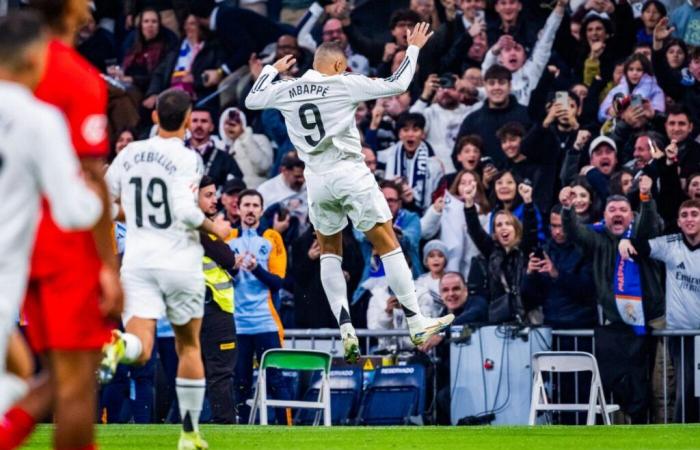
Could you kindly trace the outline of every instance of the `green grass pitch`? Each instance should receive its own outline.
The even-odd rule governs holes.
[[[441,450],[464,449],[528,449],[562,450],[569,449],[603,450],[626,449],[674,450],[700,449],[700,425],[577,427],[554,426],[529,428],[525,427],[273,427],[247,426],[205,426],[201,428],[212,450],[225,449],[267,450],[280,449],[288,450],[301,449],[317,450],[344,449],[358,450],[365,449],[436,449]],[[98,442],[101,450],[176,449],[180,426],[164,425],[111,425],[98,427]],[[24,449],[51,449],[51,429],[47,426],[41,426]]]

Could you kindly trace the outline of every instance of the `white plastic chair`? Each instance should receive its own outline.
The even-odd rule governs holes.
[[[605,425],[611,425],[610,413],[619,410],[619,405],[607,405],[604,394],[596,359],[592,354],[585,352],[537,352],[532,357],[532,367],[534,378],[529,420],[529,425],[535,425],[537,411],[587,411],[586,425],[595,425],[595,414],[601,414]],[[543,379],[542,372],[584,372],[588,371],[592,372],[589,400],[588,404],[577,403],[571,404],[563,404],[549,403]]]
[[[323,410],[323,426],[331,426],[330,379],[331,355],[325,352],[309,350],[279,349],[268,349],[263,355],[261,359],[256,390],[252,402],[252,408],[249,418],[249,424],[254,424],[258,412],[260,416],[260,425],[268,425],[267,407],[305,408]],[[322,371],[321,386],[317,402],[290,400],[275,400],[267,398],[266,377],[266,371],[269,367],[284,370],[308,370],[313,371],[318,370]],[[314,424],[318,425],[318,418]]]

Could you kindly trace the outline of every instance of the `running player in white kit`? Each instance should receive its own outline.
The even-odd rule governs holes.
[[[454,318],[451,314],[438,319],[422,317],[419,309],[412,276],[393,229],[391,212],[373,176],[364,163],[359,134],[355,121],[355,110],[360,102],[399,94],[407,89],[414,75],[419,50],[431,36],[428,23],[421,23],[408,33],[406,57],[393,75],[386,79],[371,79],[361,75],[346,73],[347,61],[342,47],[335,43],[323,43],[316,51],[312,70],[307,71],[301,78],[273,82],[278,73],[286,71],[296,63],[292,56],[283,57],[273,65],[266,65],[244,102],[249,109],[277,108],[284,116],[290,138],[306,166],[305,172],[309,201],[309,217],[316,231],[322,254],[320,264],[322,284],[339,325],[343,340],[346,360],[354,363],[359,357],[359,344],[350,320],[346,284],[342,269],[342,232],[349,216],[354,226],[365,234],[381,257],[389,284],[404,309],[413,343],[419,345],[451,324]]]
[[[101,382],[110,381],[118,362],[145,364],[151,357],[157,320],[165,315],[173,326],[179,360],[176,387],[183,427],[178,448],[184,450],[209,448],[199,433],[198,422],[205,394],[205,380],[199,338],[204,308],[205,286],[202,265],[203,252],[199,237],[199,228],[224,240],[230,232],[230,225],[221,218],[214,222],[204,216],[197,203],[198,189],[203,169],[200,156],[184,146],[183,139],[191,116],[191,105],[188,95],[181,90],[169,89],[159,95],[154,119],[159,127],[158,135],[150,139],[131,143],[115,158],[106,175],[107,185],[113,197],[119,200],[126,216],[127,232],[121,276],[125,294],[123,321],[126,333],[115,332],[115,341],[107,347],[100,371]]]
[[[28,277],[30,254],[40,216],[40,202],[42,194],[48,198],[54,220],[65,229],[89,229],[98,221],[102,211],[101,201],[80,176],[80,166],[72,146],[64,118],[56,108],[36,99],[32,92],[44,74],[48,39],[42,30],[42,24],[35,16],[27,13],[13,13],[0,20],[0,137],[0,250],[0,415],[25,392],[26,387],[20,379],[5,371],[8,341],[15,328]],[[4,444],[7,437],[0,433],[0,443]]]

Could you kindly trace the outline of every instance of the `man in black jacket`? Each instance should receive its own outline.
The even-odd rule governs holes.
[[[597,323],[595,305],[595,292],[592,273],[592,265],[590,260],[584,257],[582,250],[573,242],[567,239],[562,222],[562,205],[554,205],[550,215],[550,230],[551,238],[544,244],[542,255],[530,254],[526,276],[522,287],[524,297],[536,304],[543,305],[544,324],[556,328],[593,328]]]
[[[510,94],[512,73],[503,66],[495,65],[489,68],[484,75],[484,83],[487,98],[482,107],[467,116],[461,125],[456,142],[463,136],[471,134],[480,134],[484,140],[484,148],[483,155],[492,157],[498,169],[506,166],[507,158],[501,148],[499,140],[496,136],[496,131],[508,122],[518,122],[528,129],[531,123],[527,108],[519,104],[515,98]]]

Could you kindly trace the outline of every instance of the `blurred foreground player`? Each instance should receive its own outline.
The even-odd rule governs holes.
[[[27,334],[33,350],[41,356],[45,375],[39,377],[39,382],[20,404],[35,408],[34,419],[41,419],[51,410],[55,421],[54,447],[58,449],[89,449],[94,447],[94,432],[93,428],[96,394],[94,375],[102,346],[111,339],[111,319],[119,319],[123,300],[118,274],[117,261],[112,248],[112,227],[107,190],[102,178],[104,160],[109,148],[106,131],[107,88],[96,70],[71,47],[78,29],[89,19],[89,6],[87,0],[30,0],[29,7],[40,14],[50,34],[46,71],[36,90],[37,97],[59,108],[63,113],[69,125],[73,145],[85,174],[96,180],[103,207],[102,216],[91,232],[65,232],[53,221],[49,204],[44,201],[42,218],[38,229],[24,311],[28,323]]]
[[[3,231],[0,235],[0,361],[0,413],[4,411],[15,399],[16,387],[21,385],[15,376],[5,373],[8,341],[13,333],[29,272],[30,249],[41,208],[41,195],[50,205],[55,222],[64,229],[90,229],[102,215],[102,203],[96,193],[89,189],[80,174],[80,166],[73,149],[63,116],[57,109],[35,98],[31,92],[44,74],[48,40],[43,31],[40,19],[34,14],[22,12],[12,14],[0,20],[0,165],[0,222]],[[0,450],[17,447],[30,431],[36,418],[46,412],[42,405],[20,405],[8,410],[0,423]],[[63,367],[49,354],[48,364],[52,367]],[[14,341],[13,350],[21,349],[21,341]],[[95,178],[91,178],[91,187],[96,190]],[[79,396],[78,391],[69,394]]]
[[[130,364],[144,364],[151,359],[157,320],[166,315],[172,325],[175,335],[175,344],[179,360],[176,381],[176,391],[183,426],[178,446],[179,450],[207,449],[207,444],[200,436],[198,424],[205,393],[205,376],[199,339],[204,308],[205,286],[202,262],[204,254],[198,230],[213,234],[223,241],[231,231],[230,225],[220,216],[213,220],[206,217],[197,204],[199,185],[204,171],[199,155],[184,146],[185,131],[190,124],[191,106],[189,97],[183,90],[169,89],[159,95],[153,117],[158,127],[158,135],[148,140],[133,142],[118,154],[108,170],[106,178],[111,195],[121,204],[125,214],[127,232],[121,274],[126,296],[123,318],[125,333],[115,332],[115,342],[106,348],[99,374],[102,383],[110,381],[119,362]]]
[[[344,346],[345,360],[355,363],[359,357],[359,346],[349,313],[346,284],[342,269],[342,232],[349,216],[355,227],[364,233],[380,256],[390,285],[405,313],[412,342],[417,346],[450,325],[455,317],[450,314],[438,319],[425,318],[420,312],[412,276],[393,229],[391,211],[374,177],[364,162],[355,115],[359,102],[400,94],[406,91],[415,73],[419,50],[431,36],[428,24],[422,23],[407,32],[408,47],[404,59],[394,74],[388,79],[371,79],[361,75],[346,73],[347,61],[344,49],[335,42],[323,43],[316,51],[312,70],[307,71],[301,78],[273,82],[279,73],[285,72],[296,63],[293,56],[286,56],[272,65],[265,66],[245,101],[248,109],[278,109],[284,116],[290,138],[306,166],[305,172],[309,201],[309,218],[314,226],[321,250],[320,265],[321,280],[332,310],[339,324]]]

